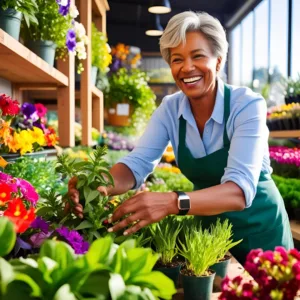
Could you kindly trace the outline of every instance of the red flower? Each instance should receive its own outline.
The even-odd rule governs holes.
[[[289,250],[289,252],[290,256],[291,255],[298,260],[300,260],[300,252],[296,249],[293,249]]]
[[[35,106],[37,113],[37,115],[41,118],[42,118],[46,115],[47,111],[47,109],[44,105],[40,103],[37,103],[33,106]]]
[[[18,114],[20,110],[19,102],[17,100],[13,100],[8,96],[4,94],[0,95],[0,108],[2,111],[2,115],[5,116],[9,115],[10,116],[14,116]]]
[[[8,217],[15,225],[15,229],[17,233],[22,233],[26,231],[35,218],[35,212],[33,207],[32,207],[28,210],[26,210],[25,206],[20,198],[14,198],[16,199],[12,199],[8,204],[8,209],[4,212],[4,216]]]
[[[9,200],[10,200],[11,193],[12,191],[9,185],[3,182],[0,182],[0,206],[4,206],[5,203]]]

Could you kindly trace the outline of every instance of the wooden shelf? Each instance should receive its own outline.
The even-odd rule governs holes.
[[[293,130],[289,131],[288,130],[284,131],[270,131],[270,137],[277,138],[300,138],[300,130]]]
[[[300,241],[300,222],[294,221],[296,220],[291,220],[290,223],[292,234],[294,239]]]
[[[68,77],[51,66],[23,45],[2,30],[0,28],[0,77],[8,80],[14,83],[38,83],[50,85],[64,86],[68,86]]]
[[[92,5],[92,10],[94,15],[98,17],[103,17],[106,13],[107,10],[109,10],[109,6],[107,0],[93,0]]]

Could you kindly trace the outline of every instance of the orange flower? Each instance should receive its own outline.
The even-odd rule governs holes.
[[[0,158],[0,167],[5,168],[8,163],[1,155]]]
[[[34,207],[32,207],[28,210],[26,210],[25,206],[20,198],[14,198],[16,199],[13,199],[8,203],[8,207],[6,211],[4,211],[4,216],[8,217],[15,225],[15,231],[18,233],[22,233],[26,231],[35,218],[35,212]]]
[[[9,185],[3,182],[1,182],[0,185],[0,206],[4,206],[6,202],[10,200],[11,193],[12,191]]]

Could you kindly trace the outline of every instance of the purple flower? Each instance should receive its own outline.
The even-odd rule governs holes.
[[[75,230],[69,230],[69,229],[65,227],[62,227],[55,230],[60,234],[61,238],[62,237],[67,241],[74,250],[76,254],[83,254],[87,251],[89,247],[89,243],[85,241],[84,240],[82,236]]]
[[[43,233],[44,232],[46,235],[49,231],[49,223],[47,223],[44,219],[43,221],[42,217],[38,216],[31,224],[31,228],[37,229],[41,229]]]
[[[52,232],[44,233],[46,232],[40,232],[32,235],[29,239],[34,249],[35,248],[40,248],[44,241],[48,238],[49,238]]]
[[[69,51],[75,51],[76,45],[76,34],[74,30],[75,29],[69,29],[67,33],[66,40],[66,45]]]
[[[58,2],[59,8],[59,12],[62,16],[66,16],[69,12],[70,4],[70,0],[67,0],[67,2],[62,0],[56,0],[57,4]]]
[[[24,103],[21,108],[21,112],[28,118],[32,118],[30,117],[36,112],[36,108],[35,108],[34,104],[28,103]]]

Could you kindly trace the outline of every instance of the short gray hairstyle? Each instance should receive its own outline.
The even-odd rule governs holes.
[[[228,48],[228,44],[225,31],[219,20],[204,12],[199,12],[185,11],[187,12],[180,13],[172,17],[169,21],[160,39],[160,48],[161,54],[165,61],[170,65],[170,48],[177,47],[181,43],[186,43],[186,32],[201,32],[207,39],[211,44],[211,49],[214,56],[222,58],[220,69],[222,69],[225,64],[227,56]]]

